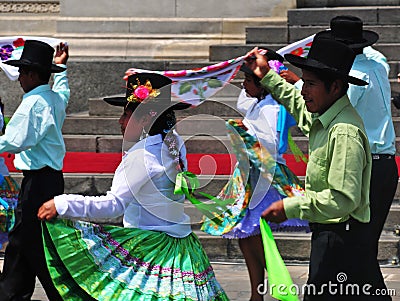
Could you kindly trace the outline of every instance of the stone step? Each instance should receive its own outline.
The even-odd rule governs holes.
[[[193,116],[201,114],[211,115],[223,117],[230,117],[234,116],[241,117],[243,114],[236,109],[237,99],[237,95],[239,91],[236,86],[231,89],[232,94],[236,94],[231,96],[214,97],[211,99],[206,101],[197,107],[185,110],[175,112],[177,117],[182,117]],[[90,117],[120,117],[123,111],[123,108],[114,106],[108,104],[100,98],[89,98],[88,103],[89,109],[87,113]],[[395,107],[392,102],[391,107],[392,117],[400,117],[400,110]],[[395,80],[392,80],[393,84],[392,97],[400,93],[400,91],[396,91],[400,86],[395,83]],[[76,115],[75,113],[70,115]]]
[[[5,14],[1,13],[0,21],[0,25],[2,29],[2,36],[28,35],[33,36],[44,36],[51,37],[56,35],[56,25],[58,17],[56,13],[46,12],[48,13],[26,14],[15,13]],[[18,26],[14,25],[18,24]]]
[[[113,135],[64,135],[64,139],[67,151],[74,152],[85,152],[112,153],[121,152],[123,140],[121,136]],[[196,135],[194,136],[182,136],[186,146],[188,153],[195,154],[201,153],[206,154],[227,154],[232,152],[230,141],[227,135],[220,136],[212,135]],[[308,154],[308,138],[304,136],[293,136],[293,139],[298,147],[304,154]],[[395,155],[400,156],[400,137],[396,137],[396,147],[397,151]],[[292,152],[288,148],[287,153],[289,154]],[[296,133],[295,129],[291,132]]]
[[[120,126],[118,123],[118,117],[95,117],[71,115],[65,119],[63,130],[63,134],[70,135],[121,135]],[[184,136],[195,135],[208,135],[222,136],[226,135],[225,121],[230,118],[240,118],[240,115],[230,116],[218,116],[203,114],[197,114],[199,115],[178,117],[177,120],[176,128],[179,133]],[[397,137],[400,136],[400,117],[393,117],[393,121]],[[300,135],[300,131],[294,131],[293,135]]]
[[[214,45],[210,46],[210,54],[209,59],[212,61],[220,61],[225,59],[228,52],[231,57],[237,57],[242,55],[253,49],[255,47],[263,48],[267,47],[276,50],[282,48],[288,44],[279,44],[272,42],[270,43],[241,44],[234,44]],[[393,61],[397,62],[400,61],[399,51],[400,47],[400,43],[378,43],[373,46],[385,55],[388,61]],[[304,30],[299,30],[299,36],[292,40],[291,42],[297,41],[307,37],[319,31],[312,28],[308,28]],[[391,74],[394,78],[396,74]],[[308,30],[310,32],[305,32]]]
[[[287,14],[288,18],[288,26],[310,26],[323,25],[329,27],[329,23],[332,18],[338,15],[353,15],[358,17],[362,20],[364,25],[398,25],[400,20],[400,6],[398,1],[392,1],[397,3],[392,6],[384,6],[384,4],[375,6],[357,6],[358,4],[348,7],[342,7],[334,1],[335,3],[335,7],[300,8],[294,9],[289,9]],[[368,3],[368,1],[356,1],[361,2]],[[384,1],[375,1],[379,3]]]
[[[400,29],[400,25],[366,25],[362,28],[369,30],[371,30],[379,34],[379,39],[375,45],[384,44],[390,44],[395,47],[399,47],[400,39],[398,33]],[[288,34],[290,38],[288,43],[294,42],[321,31],[328,29],[330,27],[325,25],[319,26],[314,25],[310,26],[291,25],[288,30]],[[393,59],[400,60],[399,54],[397,57],[390,57]]]
[[[76,34],[69,35],[61,34],[56,34],[58,38],[68,41],[71,51],[71,56],[78,58],[86,58],[91,59],[95,57],[117,59],[126,59],[131,61],[138,58],[145,59],[179,60],[184,59],[190,60],[197,59],[205,59],[209,56],[208,52],[210,45],[216,44],[235,43],[239,43],[244,41],[244,34],[239,35],[203,34],[191,34],[181,35],[177,34],[171,35],[136,35],[124,36],[120,35],[112,37],[97,35],[99,36]]]
[[[287,261],[309,261],[310,249],[311,233],[298,233],[276,232],[274,234],[274,238],[282,258]],[[238,240],[234,239],[226,239],[216,236],[211,236],[198,230],[193,231],[198,235],[201,242],[206,252],[211,260],[244,260],[238,244]],[[390,233],[382,235],[379,242],[378,259],[381,263],[390,263],[398,258],[399,246],[400,239]]]
[[[57,21],[57,37],[65,39],[71,44],[71,56],[80,57],[99,57],[128,58],[135,59],[139,58],[158,59],[203,59],[208,57],[208,49],[210,45],[228,43],[243,42],[245,37],[245,27],[253,25],[286,24],[286,18],[278,17],[231,18],[177,17],[162,17],[158,18],[154,16],[132,17],[86,17],[60,16]]]
[[[102,36],[112,38],[116,35],[127,38],[138,35],[149,39],[153,37],[157,39],[164,35],[182,37],[189,34],[209,36],[207,35],[219,35],[221,39],[225,35],[239,35],[244,36],[246,26],[269,25],[285,25],[287,21],[286,17],[234,17],[230,18],[218,17],[163,17],[147,16],[127,17],[121,16],[117,17],[103,16],[105,17],[88,16],[84,17],[64,16],[60,16],[57,20],[57,33],[60,35],[72,36],[87,35],[86,37],[93,36]]]
[[[296,2],[297,8],[324,8],[329,8],[337,6],[381,6],[394,6],[400,3],[398,0],[350,0],[352,1],[346,0],[337,0],[333,1],[329,0],[297,0]]]
[[[180,0],[154,1],[142,6],[142,2],[135,0],[128,4],[125,0],[102,1],[97,5],[93,6],[93,0],[70,0],[66,1],[61,1],[61,15],[68,17],[117,17],[146,18],[150,17],[155,18],[211,18],[248,18],[285,16],[285,13],[288,7],[294,7],[293,1],[275,1],[266,3],[255,0],[251,0],[244,3],[239,0],[230,0],[229,5],[211,0],[200,2],[196,0]]]
[[[103,135],[105,136],[97,135],[63,135],[67,151],[72,152],[85,152],[108,153],[116,153],[122,151],[123,140],[121,135]],[[224,136],[181,136],[185,143],[188,153],[220,154],[232,153],[230,141],[226,135]],[[307,147],[308,142],[300,143],[298,142],[300,148]]]

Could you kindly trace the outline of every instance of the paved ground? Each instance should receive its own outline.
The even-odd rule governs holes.
[[[214,268],[217,278],[222,286],[225,290],[232,301],[239,301],[248,300],[250,296],[250,290],[247,270],[245,264],[241,263],[213,262],[212,264]],[[400,267],[386,266],[382,266],[382,271],[384,275],[389,292],[393,297],[393,301],[400,301]],[[308,266],[304,264],[294,265],[296,264],[287,264],[288,269],[292,277],[294,284],[297,287],[301,290],[302,285],[306,282],[308,269]],[[39,281],[37,281],[35,293],[32,300],[39,301],[48,301],[41,286]],[[266,295],[264,299],[266,301],[276,300],[267,295]],[[0,266],[2,268],[3,260],[1,257],[0,262]]]

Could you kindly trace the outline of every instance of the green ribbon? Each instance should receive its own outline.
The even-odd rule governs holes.
[[[268,224],[264,219],[260,218],[260,227],[265,256],[266,266],[268,278],[268,291],[273,298],[284,301],[299,301],[298,296],[293,293],[297,290],[293,290],[293,282],[285,264],[280,254],[273,237],[272,232]]]
[[[221,225],[223,221],[223,213],[228,210],[227,206],[231,205],[235,200],[231,198],[222,200],[218,198],[208,194],[202,192],[198,192],[199,194],[208,199],[207,203],[199,200],[194,196],[195,190],[200,187],[199,181],[196,175],[187,171],[177,173],[175,185],[174,194],[182,194],[203,214],[208,218],[218,225]]]

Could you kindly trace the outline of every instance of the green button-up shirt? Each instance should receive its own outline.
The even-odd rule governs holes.
[[[339,99],[325,112],[321,115],[311,113],[307,111],[305,103],[300,91],[286,81],[273,71],[269,71],[260,83],[272,94],[273,98],[282,103],[295,118],[299,127],[309,138],[309,161],[307,166],[305,184],[305,196],[287,198],[283,199],[285,212],[288,218],[300,218],[311,222],[324,223],[337,223],[345,221],[352,217],[361,222],[368,222],[370,218],[369,203],[369,190],[371,167],[372,162],[369,148],[369,144],[362,121],[346,95]]]

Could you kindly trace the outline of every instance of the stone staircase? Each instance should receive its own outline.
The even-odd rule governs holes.
[[[121,151],[122,141],[117,121],[122,109],[109,106],[101,100],[102,96],[123,93],[123,73],[131,67],[153,70],[179,70],[205,66],[213,63],[242,55],[255,46],[266,46],[276,49],[328,27],[330,18],[338,14],[353,14],[363,19],[367,28],[378,32],[381,38],[375,46],[387,56],[391,67],[390,75],[393,93],[400,93],[400,85],[394,80],[400,68],[400,39],[398,35],[400,23],[399,4],[389,0],[385,1],[388,6],[378,6],[370,0],[365,2],[371,6],[347,6],[325,8],[334,1],[313,1],[315,5],[297,0],[303,8],[289,9],[286,17],[228,18],[180,18],[174,19],[161,17],[140,19],[132,17],[81,16],[77,18],[65,14],[49,13],[39,16],[26,15],[20,34],[55,36],[68,40],[71,48],[71,57],[68,65],[72,96],[63,130],[68,152],[116,153]],[[229,153],[229,142],[227,138],[224,123],[225,119],[241,117],[234,109],[239,89],[240,77],[229,85],[214,98],[193,111],[194,119],[185,112],[178,112],[178,130],[185,139],[189,153]],[[242,256],[236,240],[227,240],[203,234],[198,230],[201,216],[190,203],[185,206],[192,219],[194,229],[199,236],[209,256],[214,260],[242,261]],[[111,185],[112,174],[81,174],[65,173],[65,192],[95,195],[104,194]],[[400,189],[398,189],[380,244],[379,255],[381,262],[396,262],[399,254],[399,237],[393,234],[400,221]],[[310,233],[275,233],[276,241],[284,259],[292,261],[308,261]],[[12,84],[0,73],[0,94],[6,101],[7,112],[13,112],[19,103],[22,93],[17,82]],[[200,179],[202,184],[202,191],[216,195],[227,181],[228,175],[201,175]],[[3,33],[15,35],[14,28],[10,24],[18,19],[21,15],[9,14],[0,18]],[[308,141],[296,128],[292,133],[301,150],[307,152]],[[400,138],[400,116],[398,110],[392,107],[396,131]],[[17,172],[14,176],[19,181],[22,176]],[[46,25],[40,26],[40,20],[46,20]],[[67,2],[60,1],[62,6]],[[398,153],[400,147],[397,140]],[[297,72],[296,68],[289,66]]]

